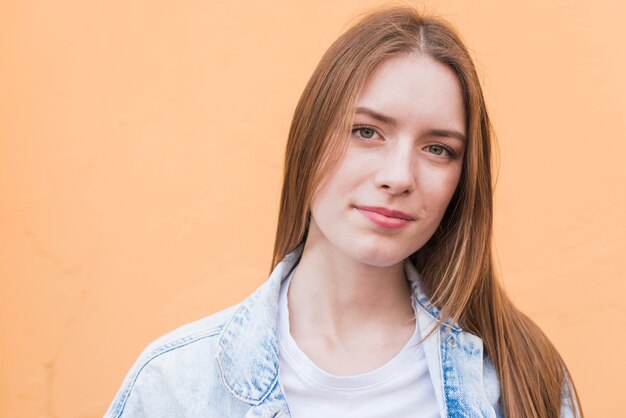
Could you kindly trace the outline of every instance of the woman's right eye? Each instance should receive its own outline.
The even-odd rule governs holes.
[[[363,139],[370,139],[374,138],[377,134],[377,133],[373,128],[367,127],[356,127],[352,129],[352,130],[353,135],[357,135],[357,136]]]

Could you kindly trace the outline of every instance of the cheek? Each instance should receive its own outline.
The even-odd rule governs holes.
[[[425,205],[429,208],[431,212],[441,212],[445,211],[459,183],[461,169],[460,165],[457,167],[446,167],[447,169],[432,170],[428,173],[424,173],[420,180],[425,194]]]
[[[312,206],[317,202],[318,205],[336,205],[345,200],[349,199],[358,186],[363,176],[363,166],[353,159],[348,159],[341,164],[325,181],[321,186],[313,200]]]
[[[313,216],[317,218],[318,221],[324,223],[327,218],[332,217],[334,212],[338,210],[340,205],[344,203],[347,196],[349,188],[345,185],[340,176],[340,173],[336,173],[330,178],[329,178],[322,184],[313,197],[311,203],[311,211]]]

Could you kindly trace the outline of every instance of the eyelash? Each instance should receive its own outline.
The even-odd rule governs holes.
[[[434,146],[438,146],[444,149],[448,154],[448,158],[455,159],[456,157],[456,155],[453,149],[450,147],[444,144],[440,143],[433,143],[435,144],[430,144],[429,147]],[[436,155],[438,154],[433,154]]]
[[[356,132],[366,129],[369,129],[375,132],[375,134],[380,135],[377,129],[374,127],[370,125],[357,125],[359,126],[354,126],[352,130],[352,134],[356,134]],[[360,139],[366,140],[370,140],[373,138],[366,138],[360,137]]]
[[[366,129],[372,130],[375,134],[380,136],[380,134],[376,128],[370,125],[359,125],[353,127],[351,131],[353,135],[357,136],[356,133],[361,130]],[[434,146],[438,146],[444,149],[448,154],[448,158],[455,159],[456,155],[452,148],[442,143],[434,143],[427,146],[429,147]],[[373,138],[367,138],[359,137],[360,140],[369,141]],[[432,155],[437,155],[436,153]]]

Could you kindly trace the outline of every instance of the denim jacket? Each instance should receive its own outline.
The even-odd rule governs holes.
[[[302,243],[278,264],[267,281],[241,303],[197,321],[183,326],[156,340],[142,353],[127,375],[104,418],[135,417],[260,417],[267,418],[290,417],[288,405],[278,379],[278,299],[281,283],[300,260],[303,248]],[[497,374],[488,357],[484,355],[482,339],[465,331],[455,324],[446,324],[422,342],[441,417],[501,417],[500,392]],[[405,260],[405,273],[412,286],[412,300],[423,339],[437,325],[440,312],[429,301],[421,289],[418,274],[413,263]],[[564,402],[561,417],[572,417],[571,408]]]

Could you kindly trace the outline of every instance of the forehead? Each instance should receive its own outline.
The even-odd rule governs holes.
[[[415,53],[409,53],[391,58],[385,61],[372,72],[366,81],[357,101],[357,107],[365,107],[370,108],[405,123],[420,124],[436,124],[443,128],[453,128],[464,132],[465,116],[464,102],[460,83],[454,71],[449,67],[426,55]]]

